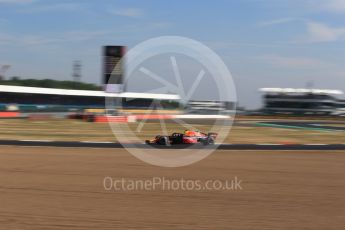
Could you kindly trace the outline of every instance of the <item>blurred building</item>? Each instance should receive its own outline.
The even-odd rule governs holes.
[[[189,114],[224,114],[235,113],[236,107],[236,103],[234,102],[214,101],[211,100],[205,101],[190,100],[187,104],[185,108],[185,112]]]
[[[334,115],[345,108],[345,102],[335,97],[344,93],[339,90],[315,89],[303,89],[281,88],[261,88],[260,91],[264,93],[263,97],[264,103],[263,112],[267,114],[284,114],[307,115]]]

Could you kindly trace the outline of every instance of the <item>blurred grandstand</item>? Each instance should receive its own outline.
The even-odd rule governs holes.
[[[230,102],[210,101],[191,101],[186,104],[182,103],[178,95],[126,92],[126,87],[124,79],[125,75],[125,62],[121,61],[124,56],[126,50],[126,46],[103,46],[102,57],[103,70],[102,79],[103,85],[99,86],[87,83],[79,82],[81,74],[81,66],[79,62],[74,63],[73,81],[61,81],[49,79],[37,80],[39,79],[21,79],[18,77],[13,77],[8,80],[0,78],[0,113],[0,117],[4,117],[15,114],[10,112],[17,112],[17,114],[30,113],[64,113],[73,113],[78,117],[111,114],[116,116],[123,115],[155,113],[156,114],[179,114],[183,113],[192,114],[225,114],[230,110],[235,111],[234,104]],[[106,98],[113,98],[117,106],[111,110],[105,108]]]
[[[264,105],[263,112],[266,114],[282,114],[305,115],[345,115],[345,101],[336,98],[335,95],[341,95],[344,93],[339,90],[315,89],[303,89],[281,88],[261,88],[260,91],[264,93],[263,100],[264,98]]]
[[[234,111],[235,104],[230,102],[210,101],[191,101],[182,106],[179,95],[169,94],[135,93],[133,92],[109,93],[103,91],[89,90],[61,89],[54,88],[32,87],[5,85],[0,85],[0,117],[25,116],[26,113],[31,117],[40,115],[51,116],[55,117],[59,114],[65,116],[84,119],[90,121],[94,121],[95,116],[103,116],[106,114],[111,114],[117,116],[125,116],[133,114],[158,114],[173,115],[184,114],[211,115],[227,115],[230,111]],[[106,111],[105,104],[107,98],[112,98],[118,102],[122,102],[118,106]]]
[[[177,95],[165,94],[132,93],[131,92],[117,93],[107,93],[102,91],[86,90],[57,89],[51,88],[29,87],[20,86],[0,85],[0,110],[3,111],[38,112],[59,112],[82,111],[89,109],[105,109],[105,98],[107,97],[121,99],[123,108],[134,109],[144,109],[149,107],[154,100],[159,100],[162,109],[177,109],[179,97]]]

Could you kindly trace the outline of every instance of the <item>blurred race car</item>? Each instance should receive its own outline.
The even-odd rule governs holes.
[[[205,145],[210,145],[214,144],[218,134],[216,133],[204,133],[197,131],[187,130],[183,133],[173,133],[172,135],[168,136],[164,136],[160,135],[156,136],[153,140],[146,140],[145,143],[148,144],[166,145],[183,144],[194,144],[201,143]]]

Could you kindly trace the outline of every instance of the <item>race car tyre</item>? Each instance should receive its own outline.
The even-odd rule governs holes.
[[[160,136],[158,140],[158,144],[163,145],[167,145],[168,143],[168,137],[164,136]]]
[[[204,139],[203,144],[206,145],[213,145],[215,142],[214,138],[210,136],[205,140]]]

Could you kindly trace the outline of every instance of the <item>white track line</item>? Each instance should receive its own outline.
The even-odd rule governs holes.
[[[114,142],[101,142],[87,141],[78,141],[81,143],[90,143],[99,144],[103,144],[116,143]]]
[[[266,143],[262,143],[260,144],[256,144],[254,145],[265,146],[282,146],[285,144],[280,144]]]
[[[56,142],[53,140],[20,140],[18,141],[27,142]]]
[[[315,144],[311,143],[312,144],[305,144],[303,145],[312,146],[326,146],[330,144],[325,144],[319,143]]]

